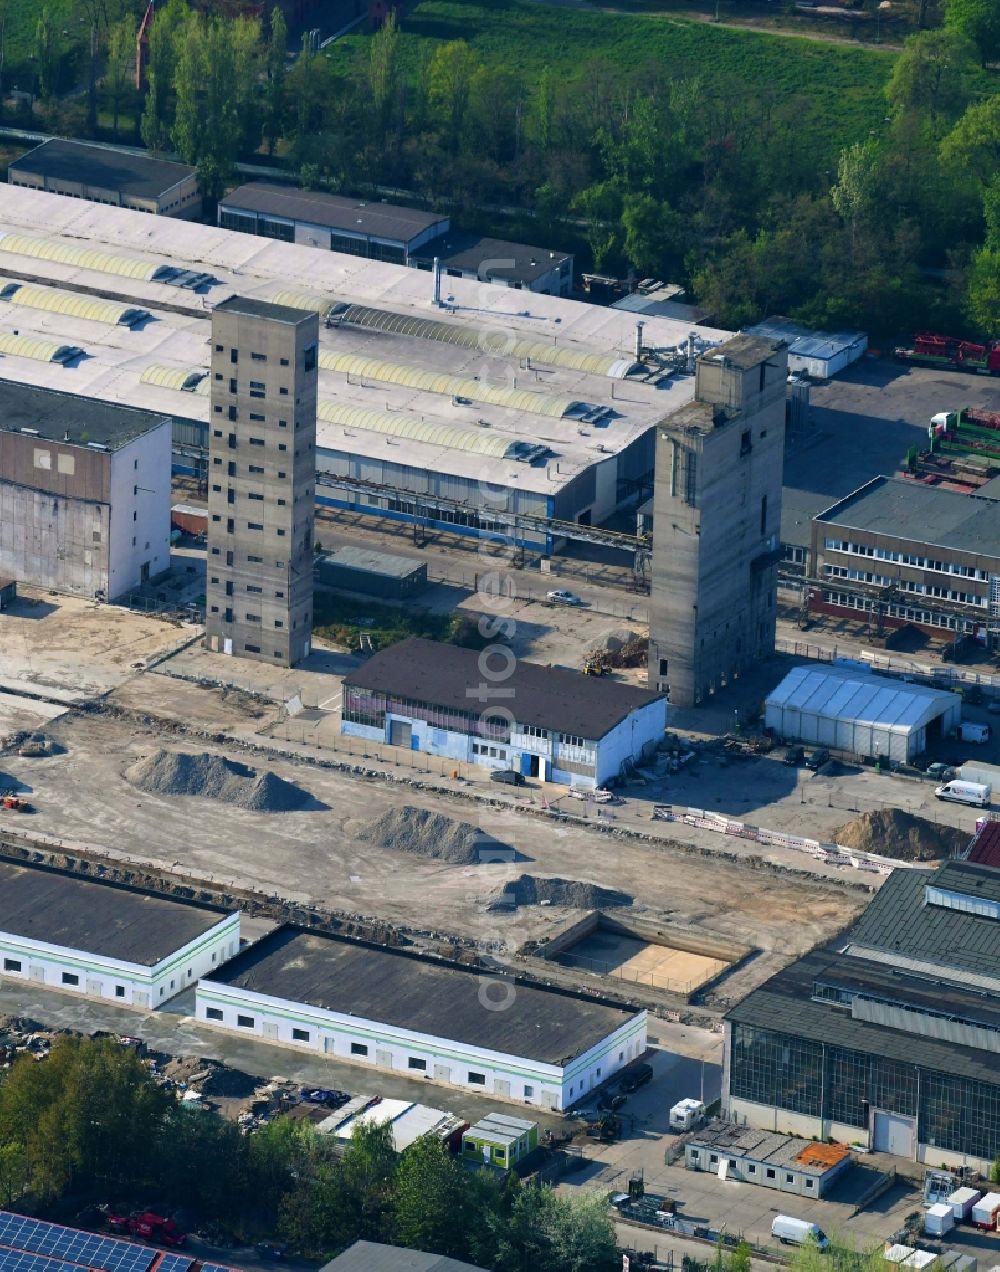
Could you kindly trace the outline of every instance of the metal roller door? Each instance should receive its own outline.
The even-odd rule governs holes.
[[[916,1119],[875,1109],[873,1115],[872,1138],[872,1149],[877,1152],[884,1152],[914,1160],[916,1153]]]

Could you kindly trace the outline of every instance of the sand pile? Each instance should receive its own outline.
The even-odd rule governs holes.
[[[931,861],[949,857],[953,850],[968,847],[969,834],[954,827],[939,825],[929,820],[898,809],[884,808],[863,814],[833,832],[833,840],[842,846],[906,861]]]
[[[567,880],[556,877],[536,877],[525,873],[510,881],[490,896],[488,909],[507,909],[521,905],[532,905],[547,902],[553,905],[567,906],[588,909],[627,906],[633,904],[633,897],[627,893],[583,881]]]
[[[387,811],[361,831],[358,837],[379,847],[402,852],[413,853],[454,864],[474,864],[479,862],[481,850],[486,857],[492,848],[505,847],[467,822],[454,820],[442,814],[411,806],[405,805]]]
[[[311,802],[311,797],[297,786],[269,772],[260,774],[252,768],[217,755],[177,753],[160,750],[132,764],[125,772],[126,779],[140,789],[152,794],[197,796],[214,799],[249,811],[262,812],[296,811]]]

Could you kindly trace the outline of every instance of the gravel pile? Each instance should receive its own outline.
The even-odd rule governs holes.
[[[583,881],[567,880],[556,877],[537,877],[527,874],[522,874],[492,894],[488,905],[488,909],[510,909],[522,905],[533,905],[545,902],[555,905],[589,909],[628,906],[633,905],[633,897],[627,893]]]
[[[297,786],[269,772],[260,774],[250,767],[217,755],[178,753],[159,750],[130,766],[125,773],[127,780],[140,789],[152,794],[173,796],[188,795],[214,799],[249,811],[262,812],[296,811],[310,802],[311,797]]]
[[[906,861],[931,861],[948,858],[954,850],[968,847],[969,833],[950,826],[942,825],[898,809],[884,808],[863,814],[832,832],[834,841],[841,846]]]
[[[442,814],[407,805],[388,810],[359,833],[359,838],[376,846],[394,851],[412,853],[454,864],[474,864],[479,862],[481,849],[487,856],[490,849],[498,847],[498,841],[480,831],[470,823],[452,819]]]

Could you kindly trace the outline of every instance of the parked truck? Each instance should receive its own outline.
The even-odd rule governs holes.
[[[982,745],[990,740],[990,726],[984,723],[969,721],[960,723],[959,734],[960,741]]]
[[[951,336],[925,332],[915,335],[912,346],[894,348],[894,356],[897,361],[946,369],[961,370],[990,375],[1000,375],[1000,340],[982,344]]]

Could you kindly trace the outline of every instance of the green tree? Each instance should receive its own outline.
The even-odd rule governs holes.
[[[995,0],[946,0],[945,23],[948,28],[956,31],[977,46],[983,66],[1000,58],[1000,7]]]
[[[619,194],[611,183],[604,181],[591,186],[581,191],[573,201],[573,209],[584,216],[586,220],[585,236],[591,251],[594,270],[601,273],[618,244],[618,226],[620,222],[621,204]]]
[[[358,1125],[354,1130],[351,1141],[340,1163],[345,1188],[352,1199],[358,1221],[358,1235],[365,1239],[376,1239],[387,1230],[392,1203],[399,1160],[394,1148],[391,1127],[386,1125]]]
[[[156,10],[155,17],[150,29],[146,81],[146,96],[140,124],[140,135],[145,145],[152,151],[163,151],[170,146],[173,123],[174,89],[177,44],[180,32],[186,24],[188,11],[185,0],[167,0],[166,4]]]
[[[267,48],[266,60],[267,84],[264,115],[264,134],[267,144],[267,155],[272,157],[277,142],[283,133],[287,103],[286,92],[287,27],[282,9],[275,5],[271,15],[271,30]]]
[[[468,1253],[476,1226],[483,1222],[484,1216],[475,1214],[470,1203],[472,1178],[441,1140],[425,1137],[416,1141],[403,1152],[396,1175],[393,1202],[393,1230],[397,1241],[402,1245],[455,1258],[462,1258]]]
[[[869,216],[875,206],[878,183],[879,154],[877,145],[870,140],[863,143],[856,143],[842,152],[838,166],[838,179],[830,194],[833,205],[838,214],[850,228],[852,251],[859,222]]]
[[[991,1183],[1000,1183],[1000,1154],[994,1160],[992,1164],[989,1177]]]
[[[369,83],[375,107],[375,117],[382,135],[387,130],[389,117],[398,89],[400,37],[395,9],[390,9],[384,23],[371,39],[369,57]]]
[[[0,1143],[0,1197],[4,1206],[9,1210],[23,1194],[29,1181],[29,1173],[27,1156],[24,1145],[20,1142],[14,1139]]]
[[[678,250],[679,221],[667,204],[644,194],[630,194],[624,198],[621,219],[624,232],[623,251],[630,264],[642,275],[659,275],[666,271],[667,260],[682,255]]]
[[[895,120],[906,123],[908,117],[916,117],[927,122],[936,139],[958,118],[970,100],[977,62],[976,48],[968,38],[954,29],[919,32],[906,40],[903,51],[897,58],[885,92]]]
[[[56,94],[59,84],[62,52],[60,38],[48,8],[43,8],[36,24],[35,39],[35,55],[37,71],[37,87],[38,95],[43,102],[48,102]]]
[[[967,311],[975,326],[990,338],[1000,337],[1000,248],[985,246],[974,253],[969,272],[967,286]]]
[[[971,177],[983,186],[992,181],[1000,169],[1000,93],[970,105],[941,144],[941,156],[956,172]]]
[[[134,76],[136,33],[136,23],[134,14],[128,13],[110,28],[109,36],[105,86],[112,112],[114,140],[118,140],[120,115],[123,108],[130,104],[134,95]]]
[[[469,104],[474,76],[482,64],[479,56],[465,40],[454,40],[439,46],[432,57],[428,69],[428,95],[431,105],[437,109],[449,139],[452,151],[457,150]]]

